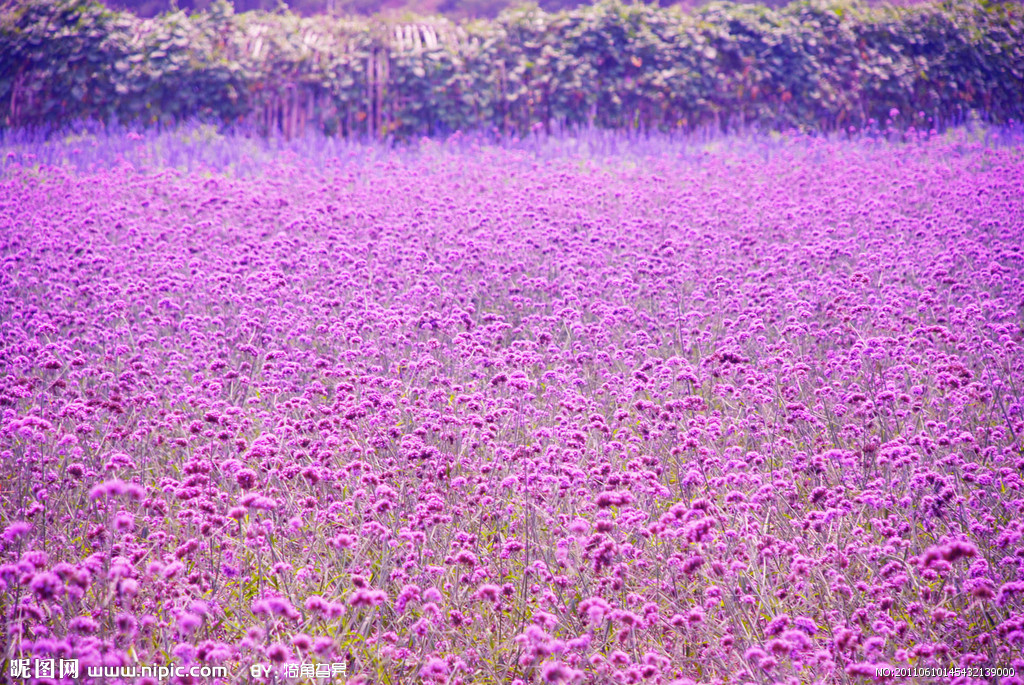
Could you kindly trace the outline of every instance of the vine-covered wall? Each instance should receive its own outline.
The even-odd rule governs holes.
[[[885,120],[895,108],[904,124],[930,118],[939,125],[978,111],[996,122],[1021,117],[1024,107],[1024,13],[1020,5],[957,1],[894,9],[796,2],[778,11],[758,6],[715,3],[693,14],[647,5],[610,2],[551,15],[535,8],[506,12],[494,20],[460,24],[437,18],[403,22],[235,12],[224,2],[201,14],[170,13],[151,20],[115,12],[89,0],[32,1],[8,12],[0,21],[0,121],[5,127],[57,125],[80,119],[166,124],[197,117],[293,134],[310,125],[337,134],[407,137],[473,129],[523,132],[540,127],[587,125],[621,128],[673,128],[758,126],[775,129],[799,126],[830,130]]]

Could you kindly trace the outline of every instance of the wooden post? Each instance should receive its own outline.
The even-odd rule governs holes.
[[[376,85],[376,48],[372,47],[370,52],[368,60],[366,75],[367,83],[367,100],[366,104],[367,112],[366,120],[367,124],[367,131],[369,135],[373,136],[375,132],[374,130],[375,114],[374,110]]]
[[[382,50],[378,65],[380,71],[380,75],[378,79],[378,118],[377,127],[378,135],[382,130],[384,124],[389,122],[390,117],[385,116],[385,107],[389,113],[390,109],[389,104],[385,102],[385,94],[389,77],[389,52],[385,46]]]
[[[288,124],[289,132],[287,138],[290,139],[296,136],[298,125],[298,90],[295,84],[289,84],[290,97],[288,98],[289,104],[289,119]]]

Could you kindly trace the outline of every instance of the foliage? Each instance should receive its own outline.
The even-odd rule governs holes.
[[[526,132],[535,127],[594,125],[613,128],[693,128],[698,126],[833,129],[884,121],[895,108],[905,124],[920,115],[940,126],[978,111],[996,122],[1021,117],[1024,88],[1024,19],[1020,6],[958,2],[892,9],[799,2],[780,9],[715,2],[691,16],[673,8],[611,2],[552,14],[533,6],[503,13],[495,20],[457,24],[442,18],[403,21],[298,17],[287,12],[234,14],[226,2],[191,16],[179,11],[150,20],[111,11],[88,0],[35,1],[10,12],[0,28],[0,120],[8,126],[59,124],[82,118],[165,124],[197,116],[225,123],[249,122],[290,134],[307,125],[348,135],[419,135],[473,129]]]

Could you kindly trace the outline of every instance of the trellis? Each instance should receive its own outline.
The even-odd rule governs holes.
[[[362,69],[350,71],[348,75],[355,80],[360,97],[339,111],[338,104],[326,94],[323,83],[310,79],[303,80],[295,75],[278,75],[281,81],[266,93],[257,93],[258,105],[246,121],[265,132],[279,134],[288,138],[299,135],[312,125],[322,130],[327,120],[338,117],[343,133],[362,133],[372,137],[383,136],[409,103],[406,95],[393,96],[388,87],[392,72],[392,62],[396,54],[420,58],[431,50],[446,49],[459,53],[471,40],[464,28],[441,19],[432,23],[424,21],[394,24],[379,38],[365,42],[364,27],[355,24],[342,26],[341,35],[334,40],[309,28],[302,33],[300,40],[315,68],[324,62],[361,63]],[[243,53],[255,64],[266,54],[270,26],[254,25],[247,33]]]

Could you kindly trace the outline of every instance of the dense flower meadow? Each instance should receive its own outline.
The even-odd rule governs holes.
[[[88,668],[201,664],[227,667],[230,677],[192,682],[290,681],[288,665],[344,664],[325,679],[355,683],[867,683],[884,667],[975,669],[913,682],[1024,682],[1024,157],[1021,146],[986,145],[956,135],[899,143],[805,140],[636,159],[538,155],[497,147],[428,145],[418,153],[353,155],[316,165],[291,156],[251,175],[109,165],[87,170],[6,162],[0,185],[0,653],[7,682],[17,659],[79,659],[85,683]],[[985,668],[1018,675],[986,678]]]

